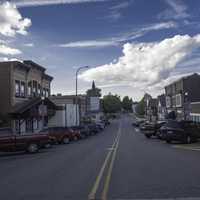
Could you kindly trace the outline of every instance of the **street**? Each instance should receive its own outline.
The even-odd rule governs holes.
[[[132,119],[130,116],[123,114],[120,119],[113,120],[111,124],[101,133],[83,140],[66,145],[62,145],[54,146],[50,149],[44,149],[39,153],[34,155],[21,153],[0,156],[0,200],[39,200],[72,199],[76,200],[89,199],[154,199],[193,198],[200,199],[200,152],[176,148],[157,139],[147,139],[136,129],[131,125]]]

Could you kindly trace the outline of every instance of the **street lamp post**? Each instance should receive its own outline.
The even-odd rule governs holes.
[[[82,66],[84,67],[79,67],[76,71],[76,100],[75,98],[76,104],[76,126],[78,126],[78,74],[80,71],[80,70],[89,68],[89,66]]]

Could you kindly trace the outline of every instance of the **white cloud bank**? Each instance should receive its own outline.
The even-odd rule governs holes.
[[[83,3],[92,2],[96,2],[107,1],[105,0],[13,0],[12,2],[18,7],[25,7],[42,6],[49,5],[64,4],[68,4]]]
[[[190,16],[187,12],[188,8],[184,3],[182,0],[165,0],[166,3],[169,7],[170,8],[165,10],[157,16],[160,18],[169,19],[182,19],[190,17]]]
[[[3,44],[0,44],[0,54],[7,55],[17,55],[22,53],[20,50],[13,48],[7,46]]]
[[[123,56],[120,57],[116,63],[112,63],[90,69],[80,75],[81,80],[90,81],[94,80],[100,83],[108,84],[121,83],[126,84],[133,87],[138,87],[138,89],[144,90],[148,87],[152,87],[160,82],[169,78],[170,74],[176,67],[183,60],[192,53],[192,51],[200,47],[200,34],[193,37],[186,35],[177,35],[171,38],[165,39],[159,42],[151,43],[126,43],[123,47]]]
[[[5,3],[0,4],[0,34],[11,37],[15,36],[18,32],[18,34],[26,35],[27,33],[26,29],[30,26],[31,26],[31,20],[27,18],[23,18],[14,4],[7,2],[3,2]]]
[[[159,31],[159,30],[175,28],[177,27],[177,25],[176,23],[172,21],[167,21],[169,22],[164,22],[156,23],[148,25],[143,26],[130,32],[123,34],[118,37],[109,38],[100,40],[92,40],[76,41],[62,44],[54,45],[56,46],[66,48],[88,48],[92,47],[99,48],[111,46],[115,46],[119,45],[123,42],[125,42],[128,40],[132,40],[141,37],[147,33],[153,31]]]

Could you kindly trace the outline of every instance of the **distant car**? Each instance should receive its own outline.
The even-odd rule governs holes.
[[[146,120],[144,121],[139,124],[139,128],[141,131],[145,130],[146,126],[150,124],[152,122],[150,122]]]
[[[102,120],[105,124],[105,126],[111,125],[110,124],[110,123],[109,119],[104,119]]]
[[[166,122],[164,121],[157,121],[157,122],[145,124],[142,130],[144,134],[147,138],[152,138],[150,137],[155,136],[160,137],[158,136],[159,130]]]
[[[89,126],[83,125],[79,125],[81,126],[74,126],[70,128],[75,131],[80,131],[81,137],[84,138],[89,136],[90,135],[90,131],[88,127]]]
[[[103,121],[100,121],[95,123],[100,130],[104,130],[106,125],[105,124]]]
[[[50,139],[48,134],[37,134],[39,133],[33,134],[28,134],[22,135],[14,134],[10,133],[12,134],[1,134],[0,137],[0,151],[8,152],[11,151],[20,151],[24,150],[30,153],[35,153],[39,151],[39,149],[49,144],[50,143]]]
[[[141,126],[139,125],[143,123],[147,120],[144,119],[136,119],[132,124],[133,126],[137,127]]]
[[[49,135],[51,140],[51,143],[53,144],[57,143],[60,144],[64,143],[62,144],[68,144],[72,139],[73,135],[72,137],[72,131],[69,130],[63,127],[48,127],[50,128],[46,128],[40,131],[40,133],[44,133]]]
[[[200,139],[200,126],[197,124],[191,121],[186,121],[182,120],[182,121],[169,120],[164,126],[160,128],[161,135],[162,139],[166,140],[167,143],[171,143],[173,141],[179,141],[183,143],[190,143],[195,142],[199,137]]]
[[[98,134],[96,133],[100,132],[100,128],[94,123],[89,123],[91,124],[87,124],[88,127],[91,135]]]

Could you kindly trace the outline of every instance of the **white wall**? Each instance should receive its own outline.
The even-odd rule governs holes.
[[[63,127],[67,126],[68,127],[75,126],[76,124],[76,105],[74,104],[63,104],[58,106],[63,106],[63,110],[57,110],[54,116],[49,119],[48,126],[51,127]],[[79,117],[79,108],[77,105],[77,112],[78,114],[77,116],[78,126],[80,122]]]

